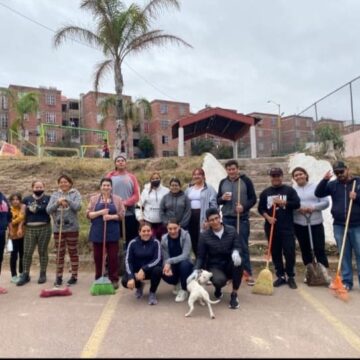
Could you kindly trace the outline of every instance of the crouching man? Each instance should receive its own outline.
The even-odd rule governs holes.
[[[206,212],[206,218],[210,228],[200,234],[198,248],[198,253],[194,273],[203,268],[213,273],[211,280],[215,288],[214,296],[218,299],[222,298],[223,294],[221,289],[225,286],[228,280],[232,280],[232,290],[230,299],[229,308],[234,309],[239,308],[239,303],[237,293],[241,283],[243,268],[240,253],[243,248],[243,242],[241,236],[237,234],[236,230],[233,226],[227,225],[222,225],[219,212],[216,208],[209,208]]]

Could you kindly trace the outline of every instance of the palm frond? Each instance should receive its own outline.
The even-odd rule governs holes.
[[[106,74],[108,72],[112,70],[113,60],[114,59],[108,59],[104,61],[97,64],[95,68],[94,77],[94,87],[96,95],[97,96],[98,91],[101,80]]]
[[[70,26],[65,26],[59,29],[54,36],[53,41],[54,46],[57,47],[62,44],[66,40],[77,40],[84,41],[90,45],[98,47],[104,46],[104,42],[103,39],[93,32],[87,29],[82,28],[77,26],[69,25]]]
[[[157,18],[158,14],[164,10],[167,10],[172,7],[179,11],[180,7],[180,4],[178,0],[152,0],[144,7],[143,12],[145,17]]]
[[[182,39],[178,37],[173,35],[165,34],[160,30],[153,30],[137,37],[130,42],[122,55],[122,60],[131,52],[139,52],[143,50],[148,49],[155,45],[158,46],[162,46],[169,42],[174,44],[186,46],[192,48],[192,46],[188,43]]]

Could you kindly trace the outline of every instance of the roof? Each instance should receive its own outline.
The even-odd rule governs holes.
[[[221,137],[230,140],[235,141],[245,135],[249,130],[250,126],[254,125],[262,119],[242,114],[232,110],[229,110],[216,107],[217,108],[205,108],[197,113],[180,119],[172,127],[172,135],[173,139],[178,138],[178,131],[179,127],[184,127],[184,140],[188,140],[206,133]]]

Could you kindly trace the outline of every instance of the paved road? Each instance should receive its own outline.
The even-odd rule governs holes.
[[[0,330],[1,334],[0,357],[127,357],[205,357],[209,358],[228,357],[323,357],[360,357],[360,292],[356,282],[356,289],[352,291],[350,301],[345,303],[336,298],[326,288],[309,288],[298,279],[299,288],[293,291],[286,286],[276,289],[273,296],[252,295],[251,288],[243,284],[239,292],[241,308],[237,310],[228,309],[230,287],[226,289],[222,302],[213,307],[217,319],[210,321],[207,308],[197,305],[192,318],[184,318],[188,303],[174,303],[171,286],[161,283],[158,296],[159,304],[155,306],[148,306],[145,298],[139,301],[135,300],[133,292],[120,288],[115,296],[90,296],[89,291],[93,276],[91,272],[81,272],[79,283],[72,288],[73,295],[65,298],[57,297],[45,299],[39,297],[40,289],[52,287],[50,280],[45,286],[36,284],[37,274],[34,270],[31,283],[21,288],[9,284],[10,278],[6,270],[0,281],[0,285],[8,288],[8,294],[0,296]],[[208,291],[212,294],[212,286],[207,286]]]

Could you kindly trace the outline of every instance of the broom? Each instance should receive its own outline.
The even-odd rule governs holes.
[[[337,269],[335,277],[329,288],[333,291],[334,295],[342,300],[346,301],[350,298],[349,297],[348,291],[344,288],[340,274],[340,272],[343,256],[344,255],[345,243],[347,238],[347,234],[350,217],[352,208],[353,200],[354,199],[350,199],[350,200],[346,221],[345,228],[343,236],[341,250]],[[352,192],[354,192],[356,183],[356,179],[355,181],[354,179],[352,187]]]
[[[61,288],[56,286],[51,289],[42,289],[40,293],[40,297],[65,296],[69,296],[73,294],[72,293],[69,287]],[[63,216],[63,208],[61,205],[60,212],[60,217],[59,234],[57,250],[56,269],[56,275],[57,277],[59,264],[60,248],[62,238]]]
[[[273,279],[271,271],[269,269],[269,265],[271,250],[274,228],[274,221],[272,222],[270,232],[268,248],[267,256],[266,265],[265,269],[261,270],[256,281],[254,286],[251,293],[257,294],[268,295],[273,295]],[[275,216],[276,206],[277,205],[273,204],[272,219],[274,220]]]
[[[112,283],[107,276],[103,275],[105,274],[105,260],[106,254],[105,256],[106,248],[106,239],[107,221],[104,221],[103,237],[102,244],[102,276],[93,282],[93,283],[90,289],[90,294],[95,296],[98,295],[111,295],[115,294],[115,290]],[[104,198],[105,208],[106,210],[107,206],[107,198]]]
[[[312,234],[310,218],[311,218],[311,214],[303,214],[306,220],[308,231],[310,245],[312,260],[312,262],[306,265],[306,278],[308,286],[320,286],[329,285],[329,276],[326,269],[324,265],[317,261],[314,252],[314,247]]]

